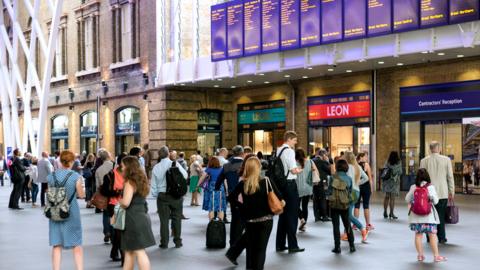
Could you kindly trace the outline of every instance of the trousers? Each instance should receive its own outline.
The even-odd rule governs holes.
[[[23,191],[24,181],[20,181],[16,183],[14,183],[12,191],[10,197],[9,204],[9,208],[19,208],[19,202],[22,191]]]
[[[160,222],[160,240],[161,246],[168,246],[169,240],[169,221],[171,218],[173,232],[174,236],[174,244],[182,244],[181,233],[181,223],[183,208],[182,202],[183,200],[182,198],[178,199],[174,198],[170,195],[165,193],[159,193],[157,199],[157,211],[159,216]]]
[[[439,223],[437,226],[437,230],[438,240],[441,241],[447,240],[446,239],[445,220],[446,210],[448,202],[448,199],[440,199],[438,203],[435,205],[435,209],[436,209],[439,216],[440,225]]]
[[[266,256],[266,251],[268,243],[269,238],[272,230],[273,224],[273,220],[267,220],[267,221],[252,223],[247,223],[246,226],[247,249],[246,252],[247,253],[246,258],[247,261],[246,266],[247,269],[260,270],[264,269],[264,267]]]
[[[341,219],[348,237],[348,241],[351,247],[352,246],[354,245],[354,237],[352,229],[350,224],[349,213],[349,209],[344,210],[336,209],[331,209],[331,215],[333,228],[333,232],[335,248],[340,248],[340,217]]]
[[[284,249],[286,242],[287,237],[288,239],[288,249],[294,249],[298,248],[298,244],[296,235],[296,231],[298,226],[298,212],[299,198],[297,186],[295,181],[288,180],[286,185],[281,192],[282,192],[286,204],[284,208],[284,212],[279,216],[276,239],[276,249]]]

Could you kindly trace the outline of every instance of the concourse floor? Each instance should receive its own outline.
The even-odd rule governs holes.
[[[480,196],[457,196],[457,204],[460,208],[460,224],[447,226],[448,245],[440,245],[441,254],[448,257],[448,263],[433,264],[430,250],[426,248],[427,259],[425,263],[417,263],[412,234],[407,227],[407,214],[405,203],[399,198],[399,205],[396,214],[401,218],[397,221],[384,220],[382,216],[381,194],[377,193],[372,204],[373,222],[376,228],[369,236],[368,244],[359,243],[360,236],[356,232],[357,252],[349,255],[347,242],[342,243],[342,255],[334,255],[331,251],[333,244],[331,224],[309,222],[305,233],[298,233],[299,245],[306,248],[306,252],[293,255],[275,252],[275,227],[270,238],[265,269],[305,270],[310,269],[361,269],[365,270],[384,269],[392,270],[423,269],[477,269],[478,257],[480,253]],[[51,269],[51,250],[48,244],[48,220],[44,217],[40,208],[33,209],[30,205],[22,204],[24,211],[12,211],[7,208],[11,187],[0,187],[0,270],[43,270]],[[200,207],[189,207],[189,198],[185,198],[184,214],[191,219],[183,221],[183,248],[175,249],[171,241],[169,250],[161,250],[157,246],[147,249],[153,269],[179,270],[184,269],[245,269],[245,252],[239,259],[239,266],[234,267],[224,257],[225,250],[206,250],[205,245],[205,236],[207,217]],[[81,202],[81,209],[83,232],[85,269],[120,269],[119,263],[109,261],[110,246],[103,243],[101,214],[96,214],[90,209],[85,209],[85,204]],[[156,214],[155,202],[152,197],[149,201],[150,213],[153,225],[153,229],[158,245],[159,239],[159,220]],[[73,258],[70,251],[63,251],[62,269],[74,269]]]

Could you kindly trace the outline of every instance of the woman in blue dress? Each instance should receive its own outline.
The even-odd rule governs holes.
[[[82,228],[80,216],[80,212],[77,198],[84,198],[83,179],[79,174],[71,170],[75,157],[73,152],[66,150],[60,154],[60,158],[61,167],[47,177],[49,187],[55,185],[55,179],[61,183],[65,180],[65,189],[66,187],[67,198],[73,198],[70,205],[69,218],[60,222],[49,220],[49,242],[52,247],[52,260],[53,270],[60,270],[62,249],[73,249],[73,253],[76,270],[83,270]]]
[[[220,165],[219,159],[213,156],[209,161],[207,168],[199,181],[198,186],[202,186],[203,181],[209,181],[205,189],[204,190],[203,205],[202,209],[209,212],[209,219],[212,220],[215,216],[216,211],[220,220],[224,220],[224,214],[226,210],[226,199],[225,188],[223,183],[218,191],[215,190],[215,186],[218,179],[222,173],[223,169]]]

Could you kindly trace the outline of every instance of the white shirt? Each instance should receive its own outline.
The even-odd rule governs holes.
[[[352,188],[358,191],[360,190],[359,184],[360,185],[363,181],[364,183],[368,182],[368,176],[358,164],[357,166],[359,167],[360,173],[360,182],[358,183],[356,183],[355,179],[355,169],[353,165],[349,164],[349,168],[347,172],[347,174],[352,180]],[[364,180],[366,179],[367,181]]]
[[[283,144],[281,147],[277,148],[277,156],[281,154],[280,153],[285,147],[288,149],[285,149],[280,157],[282,161],[284,168],[285,173],[289,172],[287,178],[289,180],[293,180],[297,178],[297,175],[293,174],[290,170],[297,168],[297,163],[295,158],[295,154],[294,150],[290,148],[287,144]]]
[[[168,157],[163,159],[153,167],[152,171],[151,192],[154,197],[157,197],[159,193],[163,193],[166,192],[167,186],[166,177],[166,173],[168,170],[172,165],[173,161],[171,161]],[[188,174],[183,167],[178,164],[177,165],[177,166],[184,177],[186,179],[188,176]]]
[[[219,161],[221,167],[227,163],[228,163],[228,160],[226,159],[222,156],[219,156],[217,157]]]

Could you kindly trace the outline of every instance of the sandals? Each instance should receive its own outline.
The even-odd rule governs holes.
[[[419,262],[423,262],[425,260],[425,256],[423,255],[418,255],[417,258],[418,263]]]
[[[443,262],[447,261],[447,258],[443,256],[435,256],[434,258],[434,262]]]

